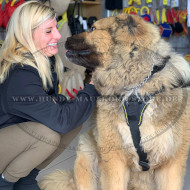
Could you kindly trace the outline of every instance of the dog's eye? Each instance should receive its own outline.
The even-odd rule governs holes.
[[[93,31],[97,29],[93,26],[92,28],[91,26],[91,31]]]

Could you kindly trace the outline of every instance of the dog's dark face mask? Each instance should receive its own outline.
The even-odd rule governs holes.
[[[67,38],[66,45],[65,43],[66,53],[66,57],[72,62],[76,64],[84,67],[92,71],[94,71],[97,66],[101,64],[100,63],[98,57],[99,57],[97,52],[95,51],[96,47],[93,46],[86,43],[85,36],[89,34],[87,33],[83,33],[81,34],[72,36],[72,37]]]

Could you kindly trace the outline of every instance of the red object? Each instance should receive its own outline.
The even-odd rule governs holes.
[[[73,88],[73,91],[77,94],[78,94],[78,90]]]
[[[10,5],[8,6],[8,15],[10,19],[11,15],[13,14],[14,11],[19,6],[24,3],[24,0],[20,0],[12,6],[11,6],[11,1],[10,0],[8,4]],[[9,3],[10,3],[10,4]]]
[[[70,97],[71,99],[75,99],[75,98],[72,94],[67,88],[66,91]]]
[[[151,20],[151,19],[150,15],[146,14],[142,16],[141,16],[145,21],[150,22]]]
[[[3,14],[2,7],[2,4],[0,4],[0,15],[4,15]],[[3,17],[1,16],[0,17],[0,28],[2,25],[3,21]]]
[[[12,1],[9,1],[5,6],[4,11],[2,11],[2,18],[3,20],[2,25],[5,29],[6,28],[10,18],[14,11],[17,7],[24,3],[24,0],[20,0],[12,6],[11,5]]]
[[[175,21],[175,22],[179,22],[179,20],[176,13],[174,8],[171,9],[172,16]]]
[[[144,19],[145,21],[149,21],[149,18],[145,16]]]
[[[128,14],[137,15],[137,13],[132,11],[133,12],[131,12]]]
[[[11,1],[5,5],[4,10],[2,13],[2,18],[3,20],[2,25],[6,30],[7,25],[9,20],[7,10],[9,5],[7,5],[11,3]]]
[[[167,21],[167,23],[173,24],[174,22],[172,15],[172,13],[170,9],[168,9],[166,13]]]

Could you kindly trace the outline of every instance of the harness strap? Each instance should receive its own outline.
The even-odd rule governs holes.
[[[130,129],[134,145],[136,149],[137,153],[139,157],[139,165],[142,166],[142,170],[145,171],[149,170],[150,167],[148,162],[147,155],[144,151],[140,143],[141,139],[140,131],[139,128],[142,123],[142,120],[144,112],[149,104],[147,102],[160,92],[162,92],[165,90],[164,85],[160,90],[148,95],[149,96],[146,95],[142,97],[141,96],[140,94],[134,95],[136,94],[131,94],[128,98],[128,99],[124,101],[123,106],[127,123]],[[170,57],[171,56],[167,56],[162,58],[162,65],[154,65],[152,70],[149,77],[148,75],[144,80],[145,81],[150,80],[150,78],[152,78],[155,73],[159,72],[165,68],[167,62],[169,61]]]
[[[144,103],[143,101],[139,102],[135,101],[133,102],[129,102],[125,101],[123,105],[124,110],[127,123],[129,126],[131,133],[134,145],[136,149],[137,153],[139,157],[139,165],[142,166],[142,170],[145,171],[149,170],[150,167],[147,158],[147,153],[145,153],[140,143],[141,139],[140,131],[139,128],[142,123],[142,120],[144,112],[149,104],[150,103]]]

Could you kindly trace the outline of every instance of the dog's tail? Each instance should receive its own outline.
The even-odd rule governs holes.
[[[41,190],[77,190],[77,189],[74,178],[73,171],[56,170],[56,171],[44,177],[44,179],[38,182],[38,184]]]

